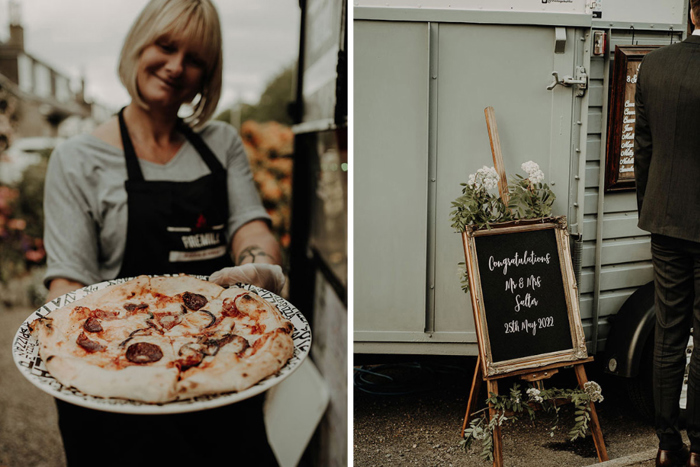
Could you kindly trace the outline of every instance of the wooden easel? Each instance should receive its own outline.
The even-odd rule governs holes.
[[[580,388],[588,381],[583,364],[594,360],[592,356],[583,360],[556,363],[534,369],[527,369],[491,376],[484,375],[481,353],[477,360],[471,387],[467,408],[461,433],[462,438],[473,411],[476,407],[482,381],[486,381],[489,394],[498,394],[498,380],[506,377],[519,376],[521,379],[541,385],[542,381],[549,378],[558,372],[560,367],[573,366]],[[494,111],[493,107],[486,107],[485,114],[494,164],[499,177],[498,183],[499,193],[503,201],[507,206],[509,199],[506,177]],[[591,416],[590,426],[599,461],[607,461],[608,457],[594,403],[590,402]],[[493,435],[494,467],[503,467],[503,447],[500,427],[496,426]],[[496,411],[492,404],[489,404],[489,418],[496,416]]]
[[[580,388],[588,381],[583,364],[593,361],[593,357],[575,362],[564,362],[550,365],[533,370],[524,370],[491,377],[484,376],[482,366],[481,356],[478,356],[476,365],[461,434],[462,438],[472,414],[477,405],[482,380],[486,381],[488,392],[498,395],[498,379],[517,376],[526,381],[540,383],[556,374],[562,366],[573,366]],[[590,427],[598,458],[601,462],[609,460],[594,402],[590,402],[591,416]],[[503,467],[503,447],[500,427],[496,426],[493,435],[493,443],[494,467]],[[496,411],[492,404],[489,404],[489,418],[496,416]]]

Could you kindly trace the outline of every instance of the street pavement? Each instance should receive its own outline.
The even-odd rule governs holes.
[[[475,361],[473,357],[406,356],[392,358],[377,356],[360,364],[365,369],[386,376],[358,378],[354,391],[354,417],[353,460],[356,467],[387,467],[398,465],[472,467],[492,465],[481,460],[476,447],[465,453],[459,445],[460,435]],[[607,467],[650,467],[654,465],[657,441],[651,422],[641,417],[630,404],[623,380],[604,374],[592,364],[587,364],[588,378],[601,384],[605,400],[596,406],[609,458],[609,463],[599,463],[591,436],[571,442],[567,434],[575,421],[572,404],[562,406],[558,427],[550,436],[553,414],[540,413],[534,422],[526,416],[504,425],[503,434],[504,463],[506,467],[574,467],[596,465]],[[546,381],[545,387],[574,388],[576,383],[572,369],[562,369],[559,374]],[[505,392],[515,381],[502,380],[499,386]],[[486,398],[484,386],[481,394]]]
[[[11,348],[14,335],[21,324],[33,310],[27,307],[8,308],[0,303],[0,467],[66,467],[60,435],[57,426],[57,416],[53,398],[34,386],[17,370],[12,357]]]

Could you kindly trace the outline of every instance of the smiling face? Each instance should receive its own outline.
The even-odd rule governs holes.
[[[222,76],[222,47],[221,32],[218,14],[210,0],[150,0],[132,26],[124,42],[119,63],[119,76],[135,104],[147,111],[151,109],[177,113],[181,104],[192,103],[191,114],[182,120],[192,128],[198,128],[209,119],[215,111],[221,94]]]
[[[143,50],[138,61],[137,78],[137,89],[142,100],[151,108],[177,112],[182,104],[191,102],[202,89],[202,85],[205,73],[206,63],[197,52],[198,48],[190,42],[180,37],[162,36]]]

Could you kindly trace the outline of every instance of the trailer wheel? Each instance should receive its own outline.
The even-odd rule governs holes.
[[[629,379],[627,383],[627,392],[631,403],[637,412],[644,418],[651,421],[654,421],[653,382],[652,378],[653,358],[653,343],[649,342],[645,347],[641,362],[640,371],[637,377]],[[679,404],[681,408],[681,424],[685,423],[685,410],[687,406],[688,373],[689,369],[690,359],[693,349],[693,339],[691,335],[686,350],[686,365],[682,389]]]

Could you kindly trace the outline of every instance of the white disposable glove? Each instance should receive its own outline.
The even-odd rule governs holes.
[[[260,263],[250,263],[240,266],[224,268],[211,274],[208,280],[226,288],[240,282],[247,284],[251,284],[265,289],[277,294],[281,292],[286,280],[286,278],[280,266],[276,265]]]

